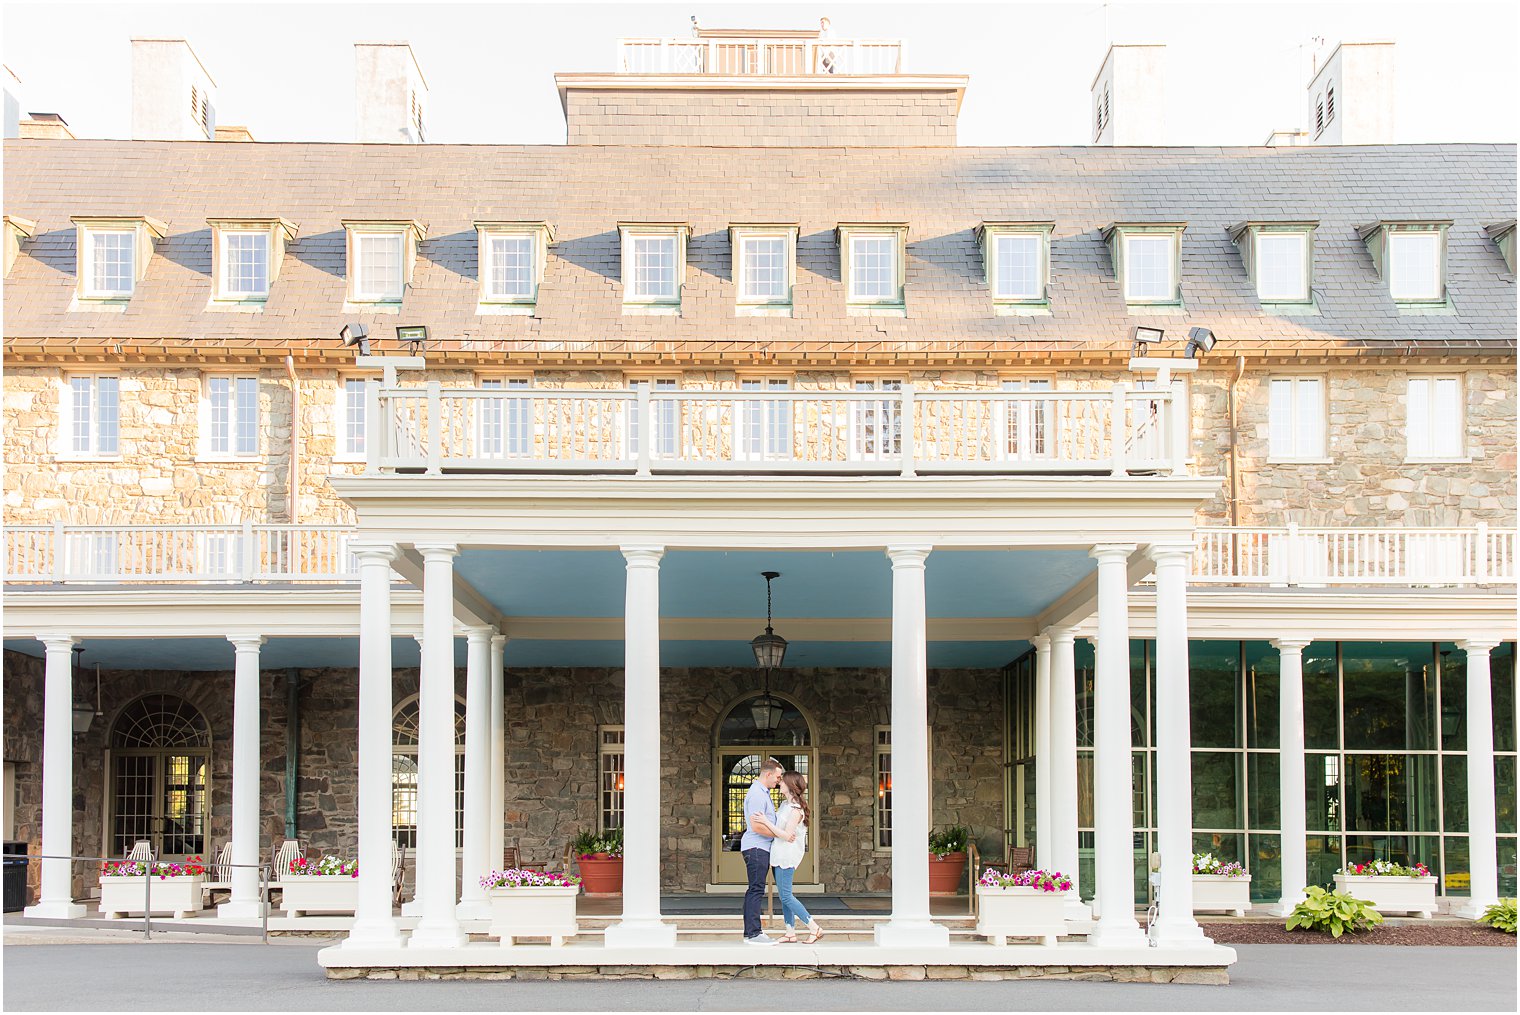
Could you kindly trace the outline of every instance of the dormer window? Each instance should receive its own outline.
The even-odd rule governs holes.
[[[8,215],[4,215],[4,275],[8,276],[11,269],[19,255],[21,243],[34,235],[36,226],[34,221]]]
[[[795,278],[795,255],[798,226],[794,224],[748,224],[730,226],[730,237],[735,285],[736,314],[757,316],[770,315],[789,316],[792,307]]]
[[[843,223],[835,228],[841,252],[842,274],[846,288],[847,307],[853,313],[886,313],[901,316],[905,309],[905,265],[907,224]]]
[[[165,235],[167,227],[164,223],[145,217],[77,217],[72,220],[76,226],[79,297],[84,300],[107,301],[124,301],[133,295],[136,282],[142,280],[151,255],[154,242]]]
[[[1358,233],[1366,245],[1380,275],[1387,283],[1394,302],[1401,305],[1444,304],[1446,300],[1445,280],[1446,232],[1451,224],[1450,220],[1398,221],[1383,220],[1359,228]]]
[[[1240,251],[1249,276],[1255,285],[1259,301],[1264,305],[1285,304],[1307,304],[1312,302],[1313,235],[1317,221],[1297,222],[1246,222],[1230,227],[1227,232]]]
[[[1126,303],[1132,306],[1179,306],[1182,301],[1180,289],[1180,244],[1186,223],[1114,223],[1104,230],[1104,239],[1108,244]]]
[[[1516,257],[1515,242],[1516,220],[1510,219],[1485,226],[1485,233],[1494,243],[1504,259],[1505,264],[1510,274],[1516,274]]]
[[[684,223],[619,223],[624,291],[623,302],[626,313],[679,313],[682,289],[686,270],[686,247],[690,234],[690,226]]]
[[[529,313],[535,308],[545,262],[547,246],[554,241],[552,228],[545,222],[514,222],[476,221],[481,287],[479,301],[483,312]]]
[[[278,275],[286,245],[295,239],[297,227],[288,221],[277,219],[209,219],[213,235],[213,271],[216,288],[214,300],[218,302],[259,304],[267,300],[272,285]]]
[[[426,227],[415,221],[344,220],[343,224],[348,235],[349,302],[367,304],[398,304],[402,301],[406,286],[411,284],[418,244],[426,236]]]
[[[1054,223],[984,222],[978,227],[988,287],[996,307],[1042,306],[1048,303],[1049,242]]]

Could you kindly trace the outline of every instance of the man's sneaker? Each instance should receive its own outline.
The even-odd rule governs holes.
[[[763,933],[756,936],[743,938],[744,943],[752,945],[775,945],[779,942]]]

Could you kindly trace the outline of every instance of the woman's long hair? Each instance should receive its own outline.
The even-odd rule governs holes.
[[[801,822],[805,826],[810,824],[810,811],[807,801],[807,782],[805,776],[795,771],[787,771],[782,778],[782,782],[790,792],[802,814]]]

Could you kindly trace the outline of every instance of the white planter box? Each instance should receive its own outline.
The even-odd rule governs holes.
[[[352,914],[356,909],[359,879],[346,875],[286,875],[275,885],[282,890],[282,909],[286,916],[297,917],[314,912]]]
[[[1334,879],[1336,888],[1357,898],[1369,901],[1379,913],[1399,912],[1430,918],[1437,909],[1435,893],[1436,880],[1434,876],[1418,877],[1363,876],[1335,874]]]
[[[1251,907],[1250,894],[1251,876],[1227,877],[1220,875],[1204,875],[1196,874],[1192,876],[1193,896],[1192,909],[1194,913],[1230,913],[1238,917],[1243,916]]]
[[[562,887],[524,887],[491,889],[487,892],[490,909],[490,925],[487,932],[488,936],[498,938],[503,947],[513,946],[515,937],[548,937],[552,946],[562,946],[566,938],[575,936],[578,931],[576,908],[579,885]]]
[[[154,915],[169,915],[181,919],[198,914],[203,910],[202,894],[203,876],[191,876],[151,877],[151,892],[146,888],[144,877],[100,877],[100,916],[105,919],[144,914],[145,904],[150,905]]]
[[[1003,888],[978,885],[978,920],[975,931],[1001,947],[1009,937],[1040,937],[1045,945],[1054,946],[1057,936],[1067,933],[1064,912],[1071,892],[1049,892],[1029,887],[1013,887]]]

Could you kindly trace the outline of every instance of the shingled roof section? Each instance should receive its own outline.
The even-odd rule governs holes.
[[[1435,348],[1513,352],[1516,344],[1515,281],[1483,225],[1516,216],[1515,147],[1459,144],[1374,147],[1238,148],[736,148],[285,144],[6,140],[4,209],[37,223],[5,283],[6,340],[182,340],[260,344],[329,343],[344,322],[356,318],[386,336],[396,323],[426,323],[438,340],[515,348],[548,343],[882,343],[895,347],[959,341],[1045,349],[1116,348],[1133,326],[1099,232],[1112,221],[1184,221],[1182,284],[1186,313],[1155,321],[1168,329],[1204,324],[1234,343],[1357,350]],[[147,214],[169,224],[135,296],[121,313],[69,310],[75,287],[75,233],[70,217]],[[1355,228],[1372,220],[1450,218],[1448,283],[1452,313],[1398,314]],[[413,282],[398,315],[345,315],[344,219],[415,219],[427,225]],[[1264,314],[1226,228],[1243,220],[1316,220],[1314,277],[1319,315]],[[278,217],[300,228],[262,313],[207,310],[212,290],[210,218]],[[556,231],[535,317],[477,314],[476,220],[549,221]],[[974,231],[981,221],[1054,220],[1049,316],[994,316]],[[841,221],[908,222],[907,316],[900,319],[847,315],[833,229]],[[795,318],[735,317],[727,228],[730,222],[800,222]],[[690,221],[689,266],[680,317],[623,315],[617,221]]]

